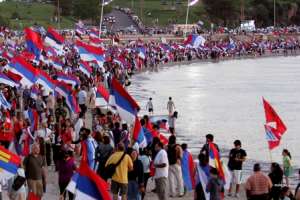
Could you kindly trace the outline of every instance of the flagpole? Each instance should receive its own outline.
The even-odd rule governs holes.
[[[189,4],[189,0],[187,0],[187,12],[186,17],[185,30],[184,34],[185,36],[187,32],[187,28],[189,13],[189,6],[190,8]]]
[[[99,28],[99,38],[101,38],[102,26],[103,17],[104,5],[104,0],[102,0],[101,9],[100,19]]]
[[[273,163],[272,154],[270,148],[269,150],[269,154],[271,163]]]

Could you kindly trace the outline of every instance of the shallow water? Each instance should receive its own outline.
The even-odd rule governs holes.
[[[300,150],[299,152],[300,124],[300,57],[278,57],[276,58],[268,58],[237,60],[227,61],[215,63],[197,63],[189,65],[179,65],[171,67],[163,67],[155,72],[146,72],[134,76],[132,82],[133,83],[129,90],[142,107],[142,113],[145,112],[146,103],[150,95],[153,99],[154,109],[155,114],[167,114],[166,106],[169,95],[173,97],[179,117],[176,123],[177,134],[180,142],[187,142],[192,152],[197,153],[205,140],[205,134],[210,133],[215,134],[215,140],[223,150],[225,152],[232,148],[232,144],[235,139],[241,139],[243,147],[247,152],[250,159],[267,162],[270,161],[270,157],[265,138],[264,125],[265,120],[262,102],[262,95],[270,102],[287,126],[288,130],[284,136],[280,147],[272,151],[272,160],[281,163],[281,152],[283,148],[289,149],[293,157],[293,164],[300,167]]]

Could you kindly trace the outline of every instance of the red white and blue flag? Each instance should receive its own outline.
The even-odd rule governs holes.
[[[19,56],[16,56],[9,64],[10,70],[14,73],[15,73],[21,76],[22,78],[20,81],[20,83],[24,86],[26,86],[31,87],[37,80],[38,76],[38,72],[31,64],[27,63],[24,59]]]
[[[80,56],[80,58],[84,61],[96,61],[99,66],[102,67],[104,62],[104,51],[102,48],[90,45],[85,43],[78,40],[76,42],[76,47]]]
[[[199,48],[200,46],[204,46],[204,45],[206,41],[204,37],[197,34],[190,34],[184,42],[185,45],[188,46],[192,47],[193,48]]]
[[[19,87],[19,83],[15,82],[14,80],[10,78],[5,74],[1,72],[0,73],[0,83],[5,84],[11,87]]]
[[[286,131],[287,129],[285,125],[279,116],[270,104],[263,98],[263,103],[265,112],[266,122],[265,126],[266,136],[269,146],[270,151],[280,145],[280,141],[282,136]]]
[[[36,109],[32,108],[29,108],[27,111],[27,116],[30,122],[30,130],[33,132],[37,130],[38,129],[38,125],[39,117],[37,112]]]
[[[89,77],[90,77],[93,71],[92,67],[89,66],[89,63],[81,60],[79,66],[79,70],[83,73]]]
[[[31,29],[29,28],[25,28],[24,30],[27,47],[27,50],[35,55],[35,59],[39,60],[41,53],[43,49],[43,43],[39,34]]]
[[[144,131],[139,120],[137,116],[136,116],[133,132],[133,138],[138,144],[140,148],[145,148],[147,145],[147,143]]]
[[[62,54],[63,51],[64,37],[61,35],[55,30],[51,27],[49,27],[47,31],[47,32],[44,42],[55,49],[59,54]]]
[[[45,71],[41,70],[39,70],[39,72],[38,79],[36,83],[37,83],[41,84],[48,93],[50,92],[54,92],[56,85],[56,81],[51,78]]]
[[[80,81],[75,75],[67,74],[60,72],[59,72],[56,74],[57,78],[58,81],[62,81],[68,84],[71,84],[74,88],[76,85],[80,85]]]
[[[195,179],[194,174],[195,168],[193,158],[190,152],[186,150],[183,153],[183,155],[181,161],[182,174],[184,182],[185,187],[188,191],[192,191],[195,187]]]
[[[123,120],[130,124],[133,124],[135,120],[136,115],[140,107],[139,107],[137,103],[131,96],[123,87],[116,78],[113,77],[111,83],[111,93],[110,93],[112,98],[110,100],[111,105],[116,107],[119,114],[122,119]]]

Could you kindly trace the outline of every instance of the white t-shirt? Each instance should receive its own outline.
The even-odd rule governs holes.
[[[161,149],[157,154],[154,160],[154,165],[161,164],[165,163],[166,165],[166,167],[160,168],[155,168],[155,173],[154,177],[155,179],[163,177],[168,177],[168,171],[169,165],[167,153],[164,149]]]
[[[83,105],[84,104],[85,105],[86,104],[87,94],[84,90],[81,90],[78,94],[78,104]]]
[[[51,130],[48,128],[43,128],[36,131],[36,136],[43,138],[45,142],[50,142],[51,140],[52,130]]]

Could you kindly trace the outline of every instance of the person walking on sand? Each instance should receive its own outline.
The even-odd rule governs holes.
[[[230,150],[229,157],[228,167],[230,170],[232,175],[232,179],[230,185],[228,197],[229,196],[233,195],[232,194],[233,185],[236,184],[236,188],[235,197],[239,197],[240,183],[241,185],[242,177],[242,167],[243,163],[246,159],[246,157],[247,155],[245,150],[241,148],[241,141],[239,140],[235,140],[234,143],[234,148]]]
[[[149,115],[153,115],[154,110],[152,100],[152,99],[150,96],[148,103],[147,101],[146,110],[148,110],[149,114]]]
[[[175,105],[172,99],[172,97],[169,97],[169,99],[167,103],[167,109],[169,113],[170,117],[172,115],[175,109]]]
[[[155,145],[155,150],[157,153],[155,157],[154,162],[155,172],[154,177],[156,189],[155,191],[157,195],[159,200],[166,200],[168,199],[167,194],[167,182],[168,178],[169,164],[167,152],[163,149],[163,143],[159,142]]]
[[[289,177],[290,177],[292,173],[292,169],[291,160],[292,158],[290,152],[286,149],[284,149],[282,153],[283,159],[283,170],[286,183],[287,187],[289,187]]]

